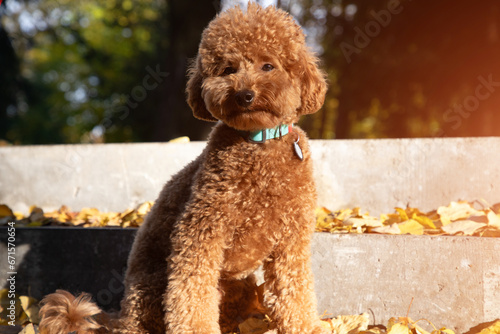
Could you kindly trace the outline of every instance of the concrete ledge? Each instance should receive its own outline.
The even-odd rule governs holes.
[[[390,317],[405,316],[411,301],[414,297],[409,316],[415,320],[425,318],[432,322],[439,328],[445,326],[454,330],[457,334],[466,332],[480,323],[500,319],[500,239],[486,238],[438,236],[380,235],[335,235],[324,233],[315,233],[312,246],[312,262],[318,299],[318,310],[320,314],[326,311],[333,314],[355,314],[366,312],[370,314],[375,323],[386,324]]]
[[[500,239],[454,237],[315,234],[312,250],[319,312],[327,311],[335,315],[371,312],[376,323],[385,323],[390,316],[405,316],[411,297],[415,298],[410,314],[413,319],[425,317],[439,326],[446,325],[461,334],[480,323],[500,318]],[[410,205],[426,211],[459,199],[469,200],[484,199],[491,204],[500,202],[500,138],[442,138],[436,139],[311,141],[320,205],[335,209],[358,206],[374,215],[383,212],[392,212],[394,207]],[[28,207],[35,204],[47,210],[56,209],[64,204],[75,210],[85,207],[96,207],[102,210],[121,211],[145,201],[154,200],[164,183],[176,172],[200,153],[206,143],[198,142],[186,144],[133,144],[0,147],[0,203],[5,203],[17,211],[27,211]],[[18,256],[18,291],[39,298],[61,287],[73,292],[90,291],[102,305],[117,307],[123,288],[117,281],[123,271],[135,230],[54,228],[26,229],[18,228],[16,241]],[[6,228],[0,228],[0,254],[6,254]],[[7,270],[6,257],[0,258],[0,278],[5,282]]]
[[[167,180],[200,153],[205,145],[204,141],[185,144],[130,144],[84,145],[31,146],[13,147],[0,147],[0,203],[8,204],[13,210],[24,212],[33,204],[48,210],[57,209],[63,204],[75,210],[87,207],[96,207],[104,211],[123,211],[145,201],[154,200]]]
[[[392,212],[394,207],[410,205],[425,210],[431,210],[455,200],[473,200],[482,198],[493,204],[500,201],[500,165],[497,160],[500,155],[500,138],[461,138],[362,140],[311,141],[319,200],[318,204],[332,209],[359,206],[373,214]],[[45,209],[56,209],[64,204],[75,210],[85,207],[97,207],[102,210],[121,211],[145,201],[154,200],[165,182],[175,173],[200,153],[205,146],[204,142],[187,143],[166,143],[0,147],[0,203],[7,204],[17,211],[26,211],[32,205],[38,205]]]
[[[466,332],[473,326],[500,318],[500,239],[432,236],[344,235],[315,233],[312,245],[312,265],[315,277],[315,288],[318,300],[318,313],[327,312],[334,315],[369,312],[375,324],[386,324],[390,317],[405,316],[412,297],[415,297],[410,313],[412,319],[426,318],[438,326],[446,326],[453,329],[457,334]],[[31,295],[38,299],[60,288],[76,293],[84,291],[91,293],[96,301],[106,309],[118,309],[124,288],[122,281],[127,259],[136,229],[28,228],[18,228],[16,232],[16,288],[18,293]],[[0,252],[6,255],[7,228],[0,228]],[[0,279],[5,283],[7,272],[6,257],[2,256],[0,260]]]

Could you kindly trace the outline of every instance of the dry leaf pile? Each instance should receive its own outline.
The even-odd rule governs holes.
[[[0,226],[5,225],[9,222],[15,221],[17,227],[59,226],[96,227],[139,227],[143,222],[146,215],[152,207],[153,202],[146,202],[133,209],[129,209],[121,213],[113,212],[102,212],[95,208],[85,208],[78,212],[71,211],[69,208],[63,205],[59,210],[50,212],[45,212],[40,208],[33,205],[30,209],[30,213],[26,216],[20,213],[12,211],[7,205],[0,204]]]
[[[18,296],[16,293],[15,298],[15,309],[14,314],[16,327],[11,329],[16,329],[23,330],[23,334],[36,333],[39,331],[31,331],[29,330],[39,323],[39,308],[38,301],[32,297],[24,296]],[[9,293],[8,289],[2,289],[0,292],[0,325],[4,326],[13,327],[8,323],[12,320],[7,316],[12,314],[8,308],[11,306],[11,300],[9,297]],[[20,327],[24,325],[24,329]],[[2,333],[1,329],[0,333]]]
[[[339,210],[333,212],[323,207],[316,209],[316,230],[320,232],[341,233],[364,233],[430,235],[458,235],[492,237],[500,237],[500,203],[491,206],[481,201],[472,202],[458,201],[429,212],[422,212],[417,208],[395,208],[395,213],[381,214],[379,218],[371,216],[367,213],[362,213],[359,208]],[[71,211],[68,207],[62,206],[58,211],[44,212],[40,207],[32,206],[28,216],[12,211],[7,205],[0,205],[0,226],[5,225],[9,222],[15,221],[17,227],[56,226],[104,227],[139,227],[143,222],[145,216],[152,207],[153,202],[146,202],[133,209],[129,209],[121,213],[113,212],[102,212],[94,208],[85,208],[78,212]]]
[[[416,208],[407,207],[406,209],[396,208],[394,213],[380,215],[380,217],[373,217],[366,213],[361,213],[360,208],[341,210],[333,212],[325,208],[316,209],[317,224],[315,229],[320,232],[343,233],[369,233],[392,234],[433,235],[458,235],[492,237],[500,237],[500,203],[490,206],[480,201],[472,202],[458,201],[460,202],[452,202],[447,206],[440,207],[436,210],[424,213]]]

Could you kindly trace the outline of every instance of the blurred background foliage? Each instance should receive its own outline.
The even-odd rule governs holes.
[[[212,124],[194,119],[185,101],[186,66],[195,55],[202,30],[221,8],[232,6],[231,1],[157,0],[95,0],[81,1],[59,0],[4,0],[0,8],[0,139],[17,144],[40,144],[147,141],[163,141],[186,135],[193,140],[205,139]],[[495,0],[475,2],[460,0],[422,1],[400,0],[280,0],[277,5],[290,12],[304,28],[310,45],[319,55],[327,72],[330,86],[324,106],[319,112],[303,119],[301,124],[313,138],[383,138],[457,136],[495,136],[500,135],[500,43],[500,3]]]

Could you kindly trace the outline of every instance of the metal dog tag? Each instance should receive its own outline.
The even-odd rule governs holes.
[[[294,142],[293,145],[295,153],[302,162],[303,159],[303,153],[298,143],[300,139],[300,135],[298,135],[297,141]]]

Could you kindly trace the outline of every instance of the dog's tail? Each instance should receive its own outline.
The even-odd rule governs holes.
[[[76,297],[64,290],[57,290],[56,292],[48,295],[41,301],[40,318],[39,330],[43,334],[67,334],[73,332],[80,334],[99,334],[110,333],[112,329],[112,315],[108,314],[103,311],[91,300],[91,296],[87,293],[83,293]]]

